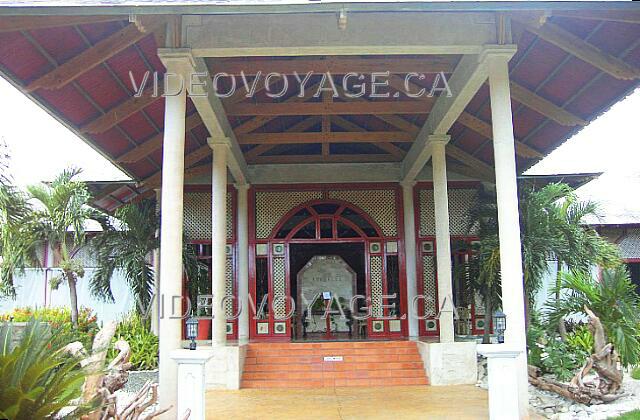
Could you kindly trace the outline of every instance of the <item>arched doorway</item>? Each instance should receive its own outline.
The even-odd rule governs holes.
[[[301,204],[282,217],[264,243],[255,243],[255,270],[251,285],[252,299],[257,309],[257,319],[252,319],[252,337],[291,339],[301,327],[295,325],[305,307],[299,307],[297,275],[314,256],[339,256],[355,272],[357,281],[353,288],[356,294],[355,305],[348,303],[353,315],[364,319],[357,322],[365,328],[354,325],[353,338],[362,338],[360,334],[366,332],[366,338],[383,338],[403,335],[405,310],[402,295],[404,288],[400,281],[400,269],[397,239],[389,240],[384,235],[382,229],[361,209],[349,202],[338,200],[315,200]]]

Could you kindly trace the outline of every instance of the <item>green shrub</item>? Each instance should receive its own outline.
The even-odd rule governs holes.
[[[51,418],[64,407],[72,405],[72,401],[80,396],[85,374],[80,367],[80,360],[62,351],[62,347],[51,340],[52,331],[51,326],[31,318],[18,345],[9,352],[14,329],[11,323],[4,322],[0,327],[0,385],[0,418],[23,419],[40,419]],[[78,407],[68,414],[68,418],[80,418],[80,415],[95,408],[97,401]]]
[[[633,368],[631,372],[631,377],[635,380],[640,380],[640,366],[637,366]]]
[[[32,318],[49,324],[54,338],[59,344],[64,345],[75,341],[79,341],[84,345],[85,349],[91,350],[93,339],[99,330],[96,316],[91,309],[83,307],[79,311],[77,328],[74,328],[71,322],[71,310],[67,307],[37,308],[25,307],[15,309],[11,312],[0,315],[0,321],[27,322]]]
[[[121,339],[127,341],[131,349],[131,356],[130,360],[134,370],[152,370],[158,368],[158,356],[159,346],[158,337],[150,331],[150,323],[149,319],[144,319],[136,313],[132,312],[123,319],[118,325],[112,342],[114,342]],[[117,355],[117,351],[112,347],[109,351],[108,356],[108,360],[112,360]]]
[[[569,346],[580,349],[584,350],[588,354],[592,354],[594,350],[594,339],[593,335],[589,329],[585,326],[579,326],[571,333],[567,334],[566,340]]]
[[[570,380],[584,363],[590,354],[584,348],[575,346],[569,343],[556,338],[550,338],[544,345],[543,351],[541,354],[541,367],[544,373],[551,373],[560,381],[566,381]]]
[[[640,410],[633,410],[633,411],[625,413],[619,416],[613,417],[610,419],[623,420],[640,420]]]

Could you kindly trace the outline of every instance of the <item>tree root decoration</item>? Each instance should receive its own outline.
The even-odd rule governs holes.
[[[116,327],[116,322],[108,322],[98,333],[93,341],[91,354],[88,354],[81,343],[75,342],[65,346],[64,351],[76,356],[85,358],[81,361],[81,366],[88,372],[83,387],[83,401],[88,402],[96,399],[101,403],[99,409],[82,417],[82,420],[150,420],[170,410],[172,406],[162,409],[151,409],[158,401],[158,384],[148,381],[129,403],[118,412],[117,407],[117,399],[115,393],[124,387],[128,379],[129,371],[133,365],[129,362],[131,351],[129,344],[123,340],[118,340],[113,347],[120,352],[105,369],[104,366],[108,348],[115,333]],[[190,414],[188,409],[183,418],[187,420]]]
[[[625,395],[619,391],[622,385],[623,373],[619,366],[619,356],[611,343],[606,343],[606,336],[601,321],[586,305],[585,310],[589,317],[589,327],[594,337],[594,353],[588,357],[583,366],[572,379],[569,384],[539,377],[537,368],[529,366],[529,383],[541,389],[553,392],[573,401],[588,405],[612,402]],[[589,380],[584,379],[592,370],[596,373],[595,377]]]

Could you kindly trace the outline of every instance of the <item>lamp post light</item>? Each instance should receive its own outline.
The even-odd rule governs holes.
[[[506,315],[501,311],[499,310],[494,313],[493,318],[493,325],[497,335],[498,343],[504,343],[504,332],[506,329]]]
[[[196,342],[195,340],[198,334],[198,320],[191,316],[186,320],[186,333],[187,339],[191,340],[189,347],[190,350],[196,350]]]

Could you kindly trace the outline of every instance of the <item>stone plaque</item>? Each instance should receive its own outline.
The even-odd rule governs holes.
[[[343,303],[344,308],[348,308],[350,300],[356,293],[356,274],[351,268],[340,256],[320,255],[312,258],[298,274],[297,279],[298,290],[297,305],[300,316],[316,296],[320,295],[319,299],[322,303],[322,292],[330,292],[333,298]],[[312,320],[308,332],[326,331],[326,322],[322,321],[320,314],[311,314]],[[334,327],[338,331],[349,331],[344,320],[340,320],[338,314]]]

